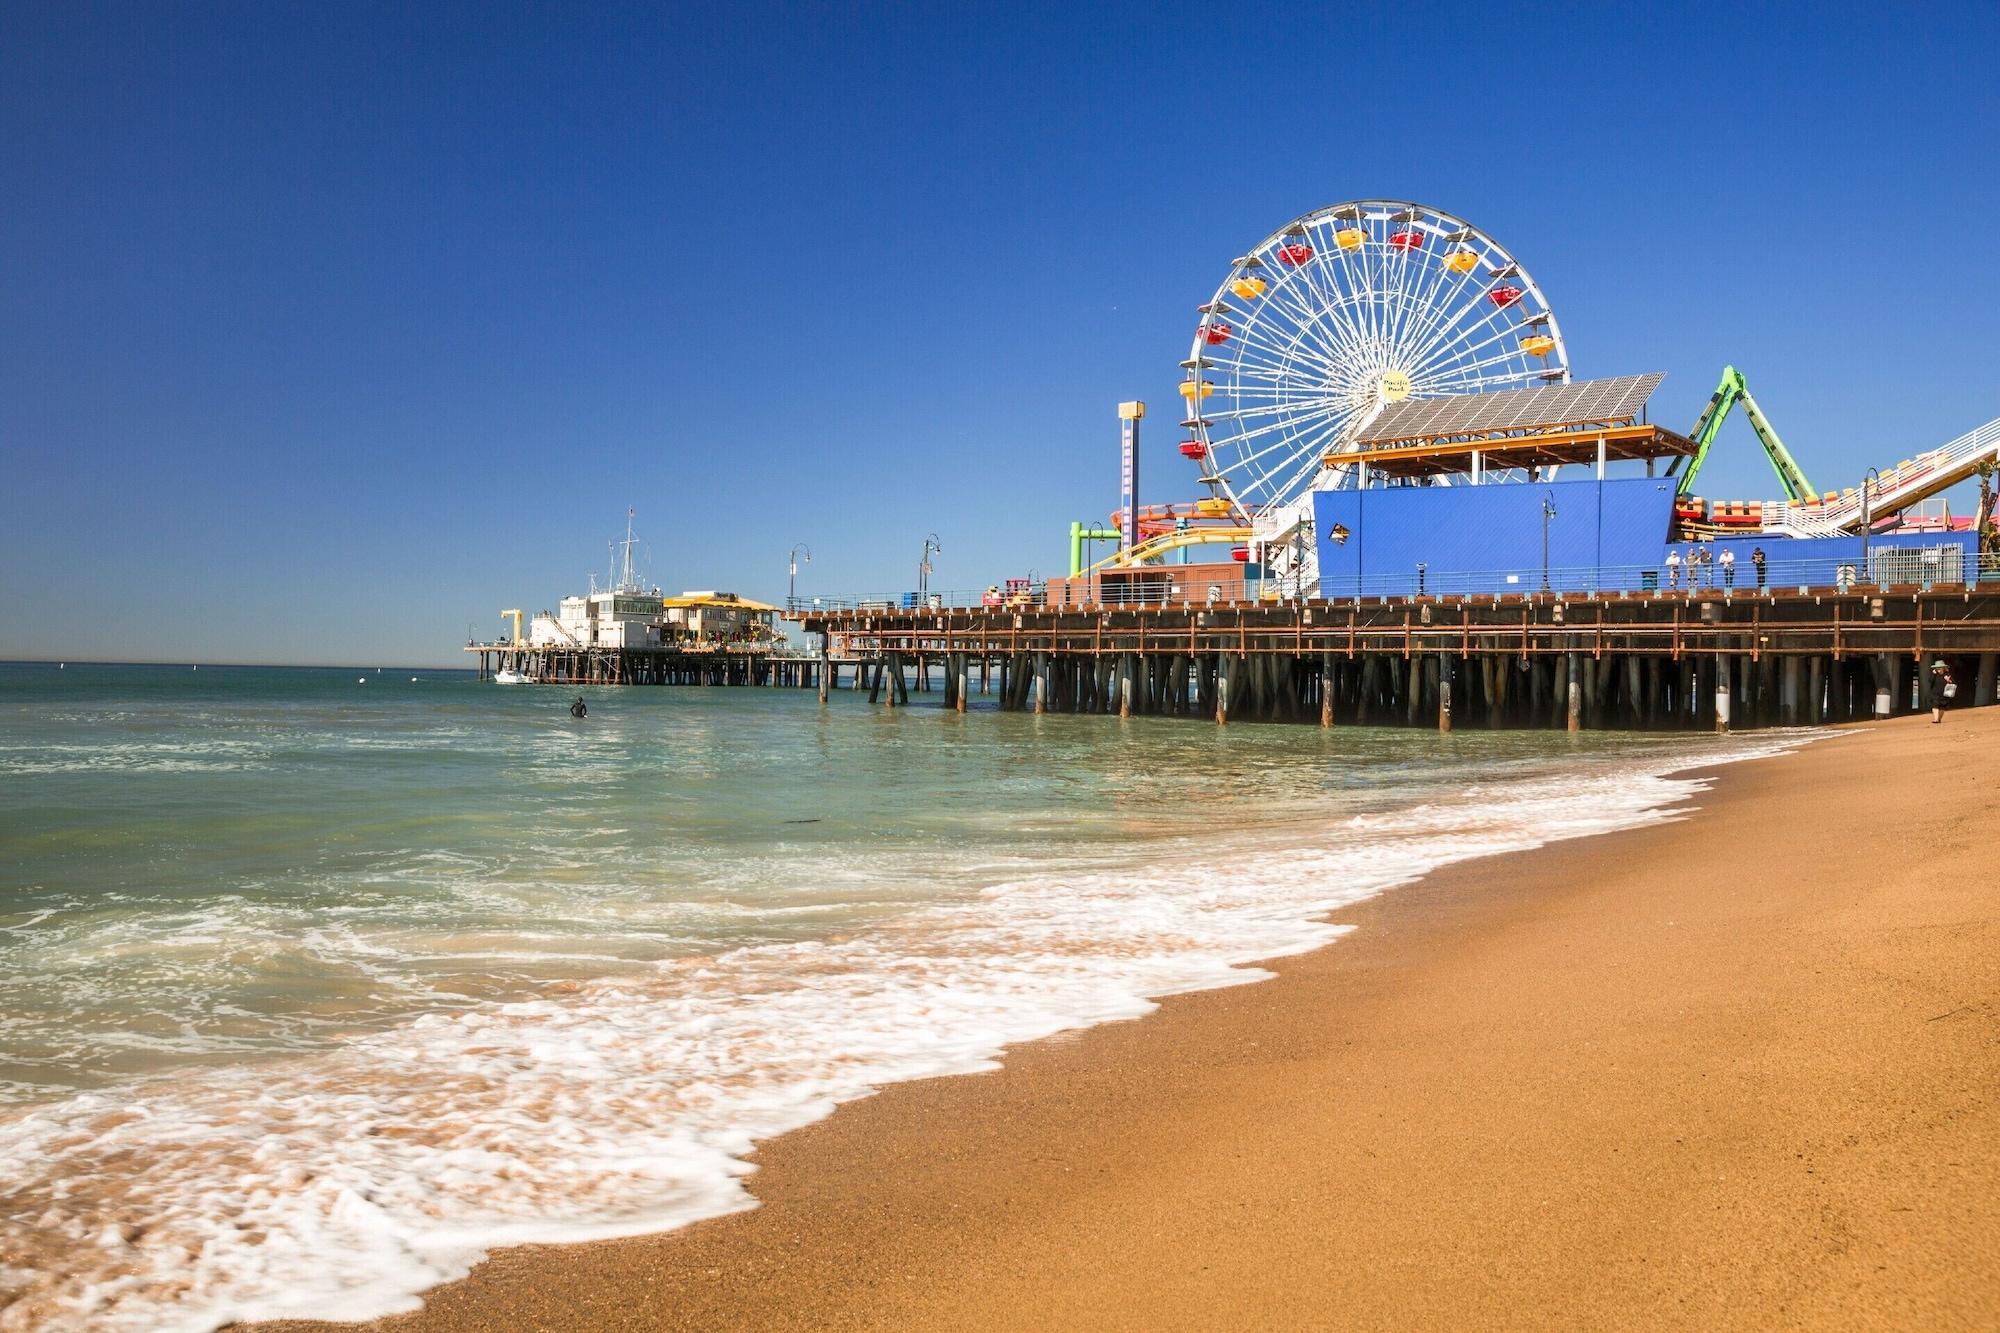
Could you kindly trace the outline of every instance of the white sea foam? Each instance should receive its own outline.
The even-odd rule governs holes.
[[[1659,755],[1492,783],[1399,811],[1338,820],[1333,829],[1178,837],[1142,863],[1100,857],[997,879],[972,899],[922,907],[848,937],[735,949],[520,1002],[422,1018],[318,1055],[45,1105],[0,1127],[0,1329],[207,1329],[234,1319],[303,1316],[359,1319],[416,1307],[423,1289],[463,1274],[495,1245],[647,1233],[754,1206],[744,1183],[754,1142],[807,1123],[888,1082],[992,1068],[1006,1045],[1148,1012],[1157,996],[1260,979],[1254,961],[1307,951],[1341,933],[1323,915],[1453,861],[1658,820],[1700,784],[1662,776],[1676,760]],[[1774,739],[1729,752],[1740,758],[1786,742]]]

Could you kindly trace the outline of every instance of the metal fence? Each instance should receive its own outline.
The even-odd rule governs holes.
[[[1545,592],[1589,595],[1684,590],[1800,589],[1900,585],[1927,587],[1968,581],[1964,550],[1956,544],[1927,547],[1878,547],[1851,559],[1828,557],[1768,561],[1761,566],[1740,557],[1732,564],[1713,560],[1689,563],[1437,572],[1421,565],[1405,570],[1365,573],[1358,577],[1321,579],[1320,597],[1515,594]],[[2000,565],[1976,570],[1976,578],[2000,578]],[[1993,557],[1981,557],[1981,566],[1990,566]]]
[[[1549,593],[1583,595],[1658,592],[1842,589],[1869,586],[1915,586],[2000,581],[2000,553],[1982,553],[1973,561],[1956,543],[1930,547],[1873,547],[1864,561],[1824,557],[1769,561],[1760,569],[1744,558],[1729,566],[1713,562],[1681,565],[1560,567],[1505,570],[1432,570],[1424,566],[1321,580],[1317,598],[1495,595]],[[910,595],[891,597],[837,596],[795,597],[788,601],[787,614],[796,617],[822,612],[894,612],[906,610],[949,610],[1190,605],[1293,599],[1300,595],[1295,580],[1273,576],[1217,580],[1179,577],[1174,566],[1161,566],[1156,577],[1146,568],[1121,572],[1117,582],[1105,581],[1088,604],[1066,584],[1035,583],[1009,592],[946,590],[928,593],[920,602]]]

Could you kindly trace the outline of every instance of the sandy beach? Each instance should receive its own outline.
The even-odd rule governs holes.
[[[759,1150],[755,1210],[642,1240],[507,1250],[385,1330],[655,1328],[1424,1326],[1543,1327],[1807,1326],[1964,1328],[2000,1326],[2000,1049],[1995,1027],[2000,965],[1991,837],[2000,710],[1852,729],[1792,754],[1719,769],[1684,821],[1462,864],[1339,915],[1359,928],[1332,948],[1275,965],[1275,981],[1169,999],[1156,1015],[1010,1051],[1000,1073],[898,1085]]]

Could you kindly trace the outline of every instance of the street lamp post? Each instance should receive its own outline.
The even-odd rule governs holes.
[[[938,537],[934,532],[926,536],[918,570],[918,598],[919,606],[927,605],[928,578],[933,569],[930,557],[934,554],[941,554],[942,550]]]
[[[1552,492],[1545,492],[1542,504],[1542,569],[1541,592],[1550,592],[1549,524],[1558,513],[1553,502]]]
[[[1869,566],[1870,540],[1872,530],[1872,495],[1880,486],[1879,468],[1870,467],[1864,475],[1861,500],[1862,519],[1860,577],[1873,584]]]
[[[795,590],[796,576],[802,553],[804,562],[810,564],[811,552],[805,543],[797,543],[791,549],[789,557],[789,569],[787,611],[794,610],[796,601]]]

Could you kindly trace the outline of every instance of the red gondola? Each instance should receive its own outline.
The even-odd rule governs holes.
[[[1423,247],[1425,239],[1424,233],[1416,230],[1399,230],[1390,235],[1388,242],[1391,247],[1408,252]]]
[[[1197,461],[1205,457],[1207,453],[1206,446],[1199,441],[1190,439],[1182,442],[1178,448],[1182,456]]]
[[[1226,343],[1233,334],[1233,329],[1228,324],[1217,322],[1209,325],[1204,332],[1205,341],[1211,345],[1220,345]]]
[[[1309,245],[1297,241],[1278,248],[1276,255],[1285,264],[1295,267],[1312,258],[1315,250]]]
[[[1232,547],[1231,556],[1232,560],[1242,563],[1247,563],[1250,558],[1250,549],[1246,546]]]
[[[1498,307],[1506,307],[1518,302],[1524,293],[1523,289],[1508,285],[1502,285],[1494,288],[1489,292],[1489,300]]]

